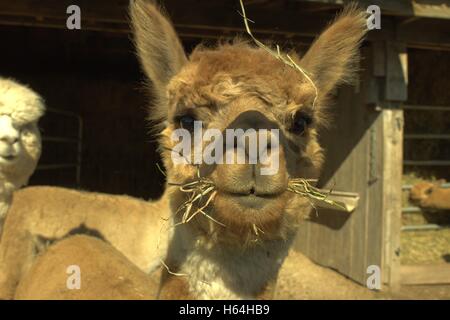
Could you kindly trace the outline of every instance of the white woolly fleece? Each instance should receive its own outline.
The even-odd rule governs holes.
[[[45,112],[44,101],[40,96],[28,87],[10,79],[0,78],[0,114],[11,116],[15,122],[21,125],[24,124],[37,121]]]
[[[2,233],[3,223],[12,200],[12,193],[22,186],[27,184],[29,178],[33,173],[36,167],[41,154],[41,139],[37,123],[40,117],[44,114],[45,110],[44,101],[39,95],[29,88],[10,79],[5,79],[0,77],[0,115],[6,115],[10,117],[15,125],[20,128],[20,137],[21,151],[16,161],[9,165],[0,165],[0,237]]]

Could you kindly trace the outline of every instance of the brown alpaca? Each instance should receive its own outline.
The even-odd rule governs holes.
[[[160,259],[164,258],[168,242],[169,232],[163,232],[169,212],[167,198],[154,203],[123,196],[116,196],[103,194],[83,192],[63,188],[42,186],[26,188],[18,191],[14,194],[12,205],[7,215],[5,226],[0,245],[0,299],[9,299],[13,297],[17,285],[22,277],[26,274],[36,258],[50,244],[73,234],[86,233],[104,239],[121,252],[135,265],[146,272],[151,272],[160,265]]]
[[[428,182],[421,182],[414,185],[410,192],[410,200],[414,203],[423,208],[430,209],[450,210],[450,189],[441,188],[441,184],[445,183],[445,181],[438,181],[434,183]]]
[[[142,240],[135,236],[133,223],[146,222],[139,230],[148,229],[147,234],[154,232],[149,223],[152,219],[159,229],[158,215],[171,216],[172,222],[178,225],[162,235],[162,247],[167,249],[166,263],[170,271],[163,274],[157,298],[168,299],[192,298],[197,299],[221,299],[270,297],[270,291],[295,233],[297,220],[309,214],[310,208],[308,200],[287,191],[288,180],[295,178],[317,178],[323,161],[323,154],[317,140],[317,130],[327,122],[326,109],[330,92],[340,83],[350,81],[358,67],[360,43],[366,32],[365,12],[349,6],[323,33],[314,43],[304,57],[292,56],[302,68],[308,72],[319,90],[316,98],[314,86],[298,71],[278,60],[264,50],[243,42],[220,45],[215,48],[197,47],[188,59],[172,26],[153,4],[142,0],[133,2],[130,9],[137,50],[143,67],[151,83],[151,90],[156,102],[149,115],[157,124],[161,152],[166,170],[168,183],[162,199],[148,206],[147,213],[129,223],[123,214],[115,218],[105,215],[106,224],[95,221],[95,210],[88,210],[83,216],[90,228],[95,228],[114,246],[144,271],[151,259],[158,260],[158,255],[135,247],[144,244],[154,248],[158,234],[153,234]],[[172,132],[193,120],[201,120],[206,128],[225,129],[280,129],[279,171],[275,174],[262,176],[260,172],[261,164],[174,165],[170,153],[176,144],[171,138]],[[214,184],[214,197],[204,211],[188,223],[181,224],[181,214],[177,211],[187,199],[187,194],[177,186],[196,180],[198,174]],[[65,232],[56,232],[57,227],[46,233],[61,236],[84,221],[81,217],[67,223],[68,210],[49,213],[39,210],[41,224],[58,223]],[[23,224],[35,205],[29,200],[27,213],[12,210],[7,221],[4,242],[10,227],[9,238],[14,238],[17,229],[25,230],[33,236],[41,234],[40,229],[13,225],[13,215],[17,216],[15,224]],[[39,288],[38,275],[28,274],[25,281],[21,286]],[[73,196],[88,209],[96,200],[82,200],[93,196],[74,192]],[[29,251],[21,261],[32,261],[32,255]],[[133,242],[120,239],[119,232],[125,238],[133,235]],[[72,191],[60,190],[62,199]],[[52,259],[47,259],[47,267],[52,268]],[[79,207],[74,213],[77,218],[81,215]],[[23,270],[23,266],[16,262],[15,267]],[[115,220],[117,230],[110,230]],[[29,221],[39,219],[36,213]],[[103,212],[101,201],[97,208]],[[16,282],[22,277],[16,274]],[[22,243],[32,244],[29,239]],[[100,286],[109,287],[104,282]]]
[[[50,247],[44,255],[38,257],[28,273],[24,276],[15,293],[15,299],[51,299],[55,300],[66,299],[93,299],[110,300],[126,298],[136,300],[155,298],[157,284],[156,280],[150,277],[129,261],[125,256],[112,246],[99,239],[82,235],[77,235],[63,240]],[[67,267],[77,265],[80,269],[80,288],[68,288],[66,284],[68,279]],[[107,284],[106,288],[101,284]]]

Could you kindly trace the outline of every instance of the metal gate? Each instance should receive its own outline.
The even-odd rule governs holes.
[[[403,162],[404,166],[425,166],[429,167],[438,166],[446,166],[450,167],[450,160],[444,159],[446,160],[435,159],[418,161],[420,160],[411,160],[405,159]],[[450,134],[404,134],[404,139],[407,140],[419,139],[438,140],[450,140]],[[445,111],[450,112],[450,106],[428,106],[406,105],[402,107],[405,110],[436,111]],[[450,228],[450,225],[424,224],[425,225],[409,226],[402,226],[402,231],[431,230],[433,229]],[[421,213],[423,210],[416,206],[402,207],[402,214],[414,214]],[[413,185],[402,185],[402,191],[405,192],[410,191]],[[450,182],[442,185],[443,188],[450,188]]]
[[[61,163],[41,164],[37,166],[36,170],[58,170],[70,168],[74,168],[74,178],[76,186],[79,187],[81,186],[81,175],[82,153],[82,145],[83,123],[82,117],[75,113],[67,111],[51,108],[47,108],[46,111],[48,113],[53,113],[65,117],[74,118],[77,122],[78,126],[77,131],[76,138],[70,138],[62,136],[50,136],[42,135],[42,141],[44,142],[49,141],[59,143],[64,143],[73,145],[76,150],[76,159],[72,162]]]
[[[444,264],[435,264],[425,265],[420,264],[416,265],[401,265],[401,280],[402,284],[435,284],[450,283],[450,265]],[[434,159],[418,160],[404,159],[403,166],[414,166],[435,167],[446,166],[450,167],[450,160],[446,159]],[[424,223],[422,224],[408,225],[400,227],[402,232],[418,231],[439,230],[450,228],[450,225],[437,223]],[[450,140],[450,134],[420,134],[413,133],[409,134],[404,134],[404,140],[424,139],[429,140]],[[406,105],[402,107],[406,111],[411,110],[430,111],[441,111],[450,112],[450,106],[430,106]],[[424,211],[416,206],[402,207],[402,215],[409,215],[420,214]],[[402,192],[407,192],[411,189],[413,185],[407,184],[402,185]],[[446,183],[440,186],[444,188],[450,188],[450,183]]]

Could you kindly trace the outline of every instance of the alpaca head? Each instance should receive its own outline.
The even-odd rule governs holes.
[[[413,204],[417,205],[422,206],[426,205],[427,201],[430,197],[436,190],[436,189],[440,188],[442,184],[446,183],[446,181],[444,180],[438,180],[434,182],[423,181],[416,184],[411,188],[409,195],[409,199]]]
[[[307,200],[287,191],[288,181],[294,178],[317,178],[323,161],[323,155],[317,139],[317,130],[327,122],[325,109],[328,104],[328,95],[338,84],[352,79],[359,61],[359,45],[366,32],[365,13],[353,7],[347,8],[321,35],[302,58],[294,54],[290,55],[311,77],[317,89],[317,97],[315,87],[302,73],[278,60],[263,49],[241,41],[210,48],[199,46],[187,58],[171,24],[150,1],[139,0],[132,2],[130,10],[138,56],[151,83],[152,95],[156,100],[149,116],[157,123],[160,137],[160,145],[169,183],[184,184],[202,177],[208,179],[213,185],[214,198],[204,195],[199,203],[211,201],[189,224],[204,234],[215,235],[218,240],[230,240],[234,243],[250,243],[257,239],[270,239],[282,237],[293,224],[296,215],[309,209]],[[226,163],[174,164],[172,151],[178,142],[173,139],[174,131],[181,128],[193,133],[195,121],[199,121],[203,130],[211,129],[223,134],[222,146],[228,129],[252,129],[259,133],[264,129],[271,130],[269,136],[278,129],[277,157],[265,163]],[[190,196],[175,186],[168,186],[172,189],[172,204],[175,211]],[[224,158],[228,152],[237,157],[241,148],[242,154],[248,156],[248,147],[234,143],[224,146]],[[191,141],[194,150],[197,144],[202,144],[200,150],[206,151],[211,142],[206,139],[200,142],[194,137]],[[262,175],[262,167],[272,165],[271,161],[276,161],[275,173]],[[266,151],[272,153],[272,145],[265,144]],[[227,227],[214,222],[209,216]]]
[[[37,125],[38,120],[43,114],[45,109],[43,101],[41,97],[29,88],[12,80],[0,78],[0,176],[4,183],[15,189],[27,183],[29,178],[35,169],[41,153],[41,140],[39,131]]]

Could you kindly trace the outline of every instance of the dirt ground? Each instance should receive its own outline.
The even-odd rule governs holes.
[[[314,263],[297,251],[292,250],[289,255],[284,264],[281,271],[277,286],[276,295],[276,299],[300,300],[305,299],[323,299],[327,300],[332,299],[342,300],[353,299],[363,300],[374,299],[450,299],[450,285],[444,286],[404,286],[397,292],[380,292],[372,291],[352,281],[331,269],[322,267]]]

